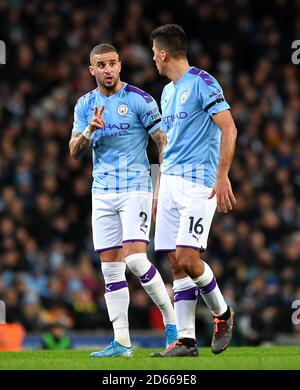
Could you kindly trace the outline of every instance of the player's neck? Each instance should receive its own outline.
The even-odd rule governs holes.
[[[108,89],[101,85],[98,85],[98,88],[101,94],[107,97],[114,95],[122,88],[124,83],[120,80],[119,80],[115,87],[112,89]]]
[[[190,67],[190,66],[187,59],[183,59],[181,60],[173,60],[171,64],[170,62],[170,69],[167,75],[167,77],[175,83],[177,81],[187,72]]]

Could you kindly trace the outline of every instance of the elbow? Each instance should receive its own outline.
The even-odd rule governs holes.
[[[231,134],[235,137],[237,137],[237,129],[234,123],[232,123],[229,127],[228,125],[227,132]]]
[[[79,160],[79,156],[78,155],[74,149],[75,148],[70,147],[69,149],[71,158],[76,159],[74,160]]]
[[[235,125],[233,123],[233,125],[228,127],[227,129],[223,129],[223,131],[226,130],[224,131],[234,139],[238,138],[237,137],[237,129]]]

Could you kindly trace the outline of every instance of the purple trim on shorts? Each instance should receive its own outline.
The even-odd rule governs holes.
[[[192,288],[185,290],[176,292],[176,289],[174,292],[174,303],[175,303],[182,300],[197,300],[198,292],[198,288],[196,287],[192,287]]]
[[[206,248],[200,247],[201,248],[187,245],[176,245],[176,249],[177,247],[188,248],[189,248],[197,250],[202,252],[206,250]]]
[[[148,271],[143,275],[139,277],[141,283],[143,284],[148,282],[153,279],[157,271],[156,267],[152,264]]]
[[[117,246],[109,247],[101,249],[96,249],[95,252],[100,253],[104,251],[114,249],[118,249],[122,248],[122,244],[121,246]]]
[[[144,242],[148,244],[149,242],[149,240],[137,239],[128,239],[130,240],[126,240],[122,241],[122,243],[131,242]]]
[[[107,293],[119,290],[123,288],[128,287],[128,285],[126,281],[124,280],[125,281],[116,282],[105,284],[105,289],[106,293]]]
[[[176,251],[175,247],[174,249],[155,249],[155,252],[171,252]]]
[[[201,294],[206,294],[210,292],[216,287],[217,283],[215,277],[213,277],[213,278],[209,284],[203,287],[199,288]]]

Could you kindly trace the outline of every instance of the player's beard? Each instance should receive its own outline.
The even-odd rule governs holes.
[[[96,80],[98,81],[98,85],[99,84],[103,87],[108,90],[113,90],[116,86],[118,82],[119,81],[115,79],[113,83],[108,84],[107,82],[106,84],[104,80]]]

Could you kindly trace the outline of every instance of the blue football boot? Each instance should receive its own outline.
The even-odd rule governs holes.
[[[111,357],[122,357],[120,356],[128,357],[132,357],[133,355],[133,351],[131,347],[126,347],[122,345],[116,341],[112,341],[107,347],[100,351],[94,352],[90,354],[90,357],[95,357],[99,358],[104,357],[102,358]]]
[[[167,324],[165,328],[166,344],[166,348],[167,348],[177,340],[179,336],[177,330],[176,325],[174,324]]]

